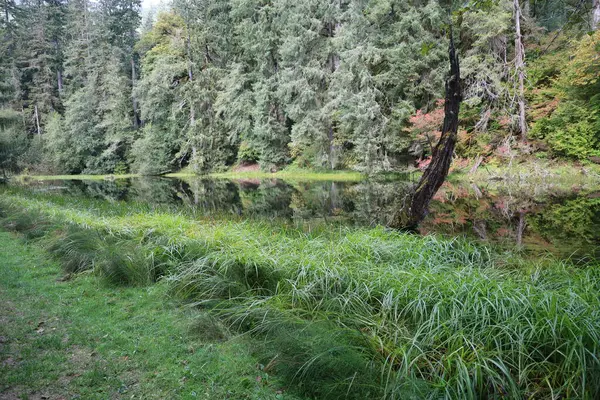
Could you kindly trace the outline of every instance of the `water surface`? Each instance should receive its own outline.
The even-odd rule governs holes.
[[[25,184],[37,191],[46,191],[116,201],[132,201],[192,209],[196,212],[221,218],[243,218],[277,220],[312,226],[324,224],[335,225],[365,226],[386,225],[397,208],[403,206],[414,180],[343,182],[326,181],[310,182],[288,182],[278,179],[256,179],[234,180],[199,178],[135,178],[119,180],[71,180],[30,181]],[[452,237],[458,236],[506,247],[516,247],[535,254],[551,253],[576,260],[597,259],[600,255],[600,192],[571,188],[560,190],[555,188],[540,190],[525,187],[517,189],[495,185],[483,188],[472,184],[445,184],[431,204],[429,214],[420,226],[421,234],[436,233]]]

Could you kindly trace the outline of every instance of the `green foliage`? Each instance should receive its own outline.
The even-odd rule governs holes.
[[[137,242],[158,253],[172,291],[210,310],[233,327],[265,340],[264,371],[272,370],[292,380],[303,393],[322,398],[476,398],[497,396],[547,398],[558,395],[581,397],[599,394],[597,348],[598,266],[591,264],[584,269],[550,259],[533,262],[510,253],[500,253],[459,240],[449,241],[433,236],[422,237],[377,229],[343,229],[303,232],[292,228],[245,221],[215,221],[210,223],[137,204],[114,205],[101,201],[76,201],[68,197],[54,196],[37,199],[35,194],[11,190],[3,192],[2,207],[8,217],[20,208],[36,218],[47,218],[59,226],[75,225],[103,243],[117,238],[126,241],[117,247],[127,258]],[[136,275],[120,262],[119,273]],[[113,256],[99,251],[100,259],[107,259]]]
[[[175,0],[169,10],[147,18],[140,32],[140,0],[104,0],[96,5],[82,0],[13,3],[8,0],[1,4],[4,17],[0,22],[0,125],[3,113],[20,113],[22,134],[49,136],[32,142],[16,167],[47,173],[110,173],[126,171],[152,175],[187,168],[197,174],[223,170],[237,163],[257,161],[264,171],[275,171],[291,164],[303,168],[352,169],[366,173],[401,169],[411,152],[422,154],[422,143],[404,130],[417,109],[429,114],[442,96],[447,70],[447,27],[451,19],[460,32],[456,37],[461,59],[464,105],[460,121],[468,135],[458,150],[465,157],[491,153],[514,128],[514,77],[511,64],[514,53],[512,0],[458,2],[408,2],[397,0],[300,0],[208,0],[200,2]],[[534,105],[530,120],[549,117],[558,91],[562,100],[588,100],[597,92],[595,50],[591,41],[582,39],[569,63],[564,59],[530,71],[536,89],[562,73],[559,90],[532,93]],[[570,1],[532,2],[522,23],[527,42],[528,62],[540,53],[541,27],[556,29],[566,23],[565,30],[580,40],[582,7]],[[554,120],[544,122],[533,133],[553,146],[555,155],[584,158],[595,153],[593,134],[596,117],[575,127],[565,128],[565,116],[557,115]],[[565,139],[576,134],[581,137],[571,142]],[[541,103],[548,103],[549,107],[536,108]],[[586,145],[593,150],[580,153]],[[573,111],[570,105],[562,113]]]
[[[254,149],[245,141],[240,143],[238,151],[237,159],[243,163],[252,163],[257,162],[260,156],[258,151]]]
[[[582,159],[600,155],[600,98],[598,94],[600,90],[600,64],[597,57],[600,35],[600,31],[590,35],[583,36],[580,41],[574,42],[572,55],[555,80],[553,86],[547,91],[556,97],[554,104],[550,100],[547,115],[539,119],[534,126],[532,133],[535,137],[546,140],[555,153],[575,158]],[[552,69],[541,76],[552,77],[557,69]],[[568,54],[563,51],[557,53],[563,56],[562,62]],[[549,61],[542,59],[542,65],[547,65]],[[543,111],[544,107],[538,107]]]
[[[27,151],[28,141],[19,124],[15,124],[8,126],[0,126],[0,173],[4,179],[9,173],[15,172],[18,170],[20,158]]]
[[[48,397],[79,397],[88,399],[118,396],[148,399],[189,398],[268,400],[285,400],[300,399],[275,376],[256,367],[261,361],[251,354],[256,343],[248,338],[232,337],[219,321],[205,311],[182,307],[166,296],[164,283],[150,288],[103,284],[93,274],[83,274],[66,281],[57,282],[61,267],[47,257],[37,246],[25,243],[7,232],[0,232],[0,274],[0,312],[4,321],[0,326],[0,336],[6,339],[0,349],[0,358],[10,361],[1,366],[0,383],[3,397],[30,398],[41,392]]]
[[[575,158],[586,159],[591,156],[600,156],[600,123],[598,111],[600,107],[582,101],[574,100],[561,103],[551,116],[538,121],[531,133],[533,137],[544,139],[551,147],[554,152]]]
[[[547,211],[535,218],[532,222],[539,231],[550,241],[559,248],[563,247],[567,249],[570,243],[577,242],[586,242],[595,247],[597,241],[596,228],[600,222],[600,198],[591,196],[588,198],[580,198],[567,201],[563,204],[555,204],[549,207]]]

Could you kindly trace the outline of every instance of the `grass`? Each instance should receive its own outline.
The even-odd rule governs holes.
[[[232,171],[226,172],[208,174],[208,177],[230,179],[272,179],[277,178],[292,181],[337,181],[354,182],[364,179],[364,175],[358,172],[352,171],[320,171],[297,169],[286,169],[273,173],[259,171],[239,172]],[[140,174],[124,174],[120,175],[19,175],[16,180],[36,180],[40,181],[53,180],[111,180],[126,179],[140,177]],[[197,177],[198,175],[185,169],[178,172],[166,174],[166,177],[182,178]]]
[[[290,181],[337,181],[354,182],[363,180],[366,176],[356,171],[342,170],[317,170],[303,169],[292,167],[288,167],[284,169],[273,173],[262,171],[231,171],[207,174],[209,177],[216,178],[239,180],[240,179],[284,179]],[[177,173],[167,174],[167,177],[185,178],[199,176],[185,169]]]
[[[588,163],[575,165],[567,162],[538,159],[532,159],[528,161],[503,163],[494,162],[480,166],[475,173],[468,173],[472,163],[468,162],[466,167],[460,167],[466,160],[457,160],[454,171],[449,175],[449,182],[468,182],[495,187],[504,187],[508,186],[519,187],[528,186],[534,188],[551,187],[568,188],[574,185],[596,188],[600,187],[600,166]],[[411,169],[406,171],[379,173],[368,175],[356,171],[346,170],[315,170],[298,168],[293,166],[289,166],[284,169],[274,173],[261,171],[232,171],[209,173],[208,177],[223,179],[241,180],[248,179],[281,179],[293,182],[322,181],[359,182],[368,177],[377,180],[396,180],[417,179],[421,171]],[[114,180],[140,177],[140,174],[125,174],[121,175],[19,175],[17,180]],[[200,176],[193,172],[187,167],[178,172],[166,174],[165,177],[179,178],[183,179]]]
[[[219,319],[231,330],[260,341],[258,355],[265,370],[274,373],[299,392],[314,398],[452,398],[592,398],[600,396],[600,362],[597,356],[600,349],[600,265],[591,265],[581,268],[551,259],[525,260],[517,254],[499,252],[458,240],[444,240],[433,236],[421,237],[378,229],[354,229],[342,228],[304,231],[288,226],[246,221],[219,220],[136,204],[112,203],[54,195],[35,195],[19,189],[5,189],[0,198],[0,209],[4,210],[3,225],[31,236],[41,243],[51,243],[70,229],[74,232],[59,240],[61,250],[71,242],[67,239],[84,231],[99,249],[117,246],[122,258],[107,263],[107,256],[116,252],[97,251],[95,258],[82,264],[111,281],[108,271],[121,270],[120,276],[134,276],[127,266],[137,265],[145,278],[124,283],[144,285],[161,277],[159,285],[166,284],[170,293]],[[45,247],[60,260],[73,258],[86,260],[87,244],[83,244],[68,252]],[[128,258],[146,261],[127,264]],[[65,272],[73,271],[66,263]]]
[[[596,189],[600,188],[600,166],[593,164],[585,164],[581,165],[573,163],[558,162],[547,160],[531,160],[521,163],[517,162],[506,164],[496,164],[482,165],[472,174],[467,173],[471,166],[452,172],[449,176],[450,182],[471,182],[491,188],[498,188],[511,189],[528,187],[535,191],[563,189],[569,189],[573,187]]]
[[[257,367],[260,362],[250,354],[251,345],[243,338],[233,338],[220,323],[203,311],[180,307],[166,295],[167,284],[161,283],[146,287],[131,287],[108,285],[92,274],[81,274],[71,280],[58,279],[62,275],[60,266],[51,260],[36,246],[27,245],[13,235],[0,231],[0,327],[0,397],[9,399],[66,398],[99,399],[114,398],[175,399],[208,399],[225,398],[248,399],[287,399],[298,398],[282,391],[282,386],[266,372]]]

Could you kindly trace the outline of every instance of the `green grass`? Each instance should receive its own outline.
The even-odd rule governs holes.
[[[94,399],[118,398],[171,399],[210,399],[225,398],[248,399],[270,399],[297,398],[282,391],[283,387],[266,372],[256,366],[260,364],[250,353],[250,343],[242,338],[233,338],[220,323],[203,311],[180,307],[166,295],[167,286],[163,283],[141,288],[107,285],[92,274],[84,274],[67,281],[58,280],[61,275],[60,265],[51,261],[36,247],[24,244],[14,236],[0,231],[0,328],[0,398],[71,398]]]
[[[292,181],[329,181],[331,180],[352,182],[364,179],[364,175],[354,171],[320,171],[296,169],[289,169],[273,173],[258,171],[254,172],[233,172],[235,171],[208,174],[209,177],[217,178],[236,179],[272,179],[277,178]],[[17,176],[16,180],[37,180],[41,181],[50,180],[110,180],[125,179],[138,177],[141,175],[135,174],[126,174],[122,175],[23,175]],[[186,178],[198,176],[198,175],[187,170],[183,170],[179,172],[166,174],[165,177]]]
[[[248,221],[219,220],[136,204],[112,203],[54,195],[35,195],[19,189],[5,189],[0,197],[0,208],[6,212],[1,224],[31,237],[43,244],[52,243],[61,235],[59,250],[46,246],[62,263],[73,257],[108,281],[141,285],[162,276],[170,293],[217,317],[231,330],[261,341],[258,353],[265,370],[271,371],[298,391],[315,398],[465,398],[596,398],[600,393],[600,363],[597,357],[600,346],[600,265],[577,267],[550,258],[536,261],[525,260],[518,254],[500,252],[459,240],[445,240],[433,236],[421,237],[378,229],[337,228],[303,231],[290,226]],[[64,251],[83,232],[91,237],[97,256],[87,261],[88,242]],[[110,279],[113,270],[121,271],[117,276],[137,276],[126,266],[141,265],[143,279]],[[113,245],[127,256],[107,263]],[[146,261],[127,264],[127,258]],[[67,262],[65,272],[74,271]]]
[[[532,159],[522,162],[498,163],[482,164],[474,174],[468,173],[472,163],[465,168],[454,170],[449,176],[449,182],[471,182],[481,185],[496,187],[510,186],[514,187],[535,186],[539,189],[544,187],[555,188],[569,188],[575,185],[596,188],[600,187],[600,166],[590,163],[579,165],[562,161],[555,161],[536,159]],[[410,174],[414,180],[420,175],[420,170],[414,170],[373,174],[369,176],[360,172],[347,170],[317,170],[305,169],[289,166],[284,169],[274,173],[259,171],[249,171],[245,172],[233,171],[209,173],[208,177],[223,179],[241,180],[246,179],[281,179],[293,182],[320,181],[334,181],[357,182],[363,180],[368,177],[377,180],[405,180]],[[125,174],[123,175],[21,175],[16,177],[17,180],[113,180],[141,177],[139,174]],[[199,176],[186,167],[178,172],[166,174],[166,177],[180,178],[184,179]]]
[[[600,166],[593,164],[578,164],[559,161],[540,160],[533,159],[523,162],[517,162],[500,164],[494,163],[480,166],[474,174],[468,173],[470,165],[465,169],[456,170],[449,175],[449,182],[470,182],[490,188],[504,188],[525,190],[525,188],[532,188],[529,190],[542,191],[559,190],[564,189],[568,190],[574,187],[593,189],[600,189]]]

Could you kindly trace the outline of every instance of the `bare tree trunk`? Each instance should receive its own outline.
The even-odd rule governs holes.
[[[474,232],[478,235],[481,240],[487,240],[487,232],[486,221],[484,220],[473,221],[473,228]]]
[[[525,70],[525,53],[520,23],[522,16],[519,0],[513,0],[515,27],[515,72],[517,76],[518,86],[517,100],[519,111],[518,109],[519,115],[518,117],[519,121],[519,133],[522,140],[526,140],[527,136],[527,128],[524,91],[524,82],[526,73]]]
[[[135,63],[134,57],[132,52],[130,63],[131,65],[131,81],[132,97],[133,119],[133,123],[134,129],[138,129],[141,123],[141,120],[139,114],[139,109],[137,99],[134,93],[135,86],[137,78],[136,74]]]
[[[335,154],[334,135],[333,126],[331,123],[329,126],[328,133],[328,137],[329,147],[328,151],[329,165],[331,170],[335,169]]]
[[[188,77],[190,82],[193,82],[194,79],[193,74],[193,63],[191,53],[191,41],[189,31],[186,40],[187,67],[188,71]],[[190,121],[190,126],[193,132],[196,124],[196,120],[194,104],[190,97],[189,103],[190,111],[189,109]],[[192,147],[192,165],[194,172],[198,172],[198,166],[196,162],[198,150],[195,141]]]
[[[62,92],[63,86],[63,78],[62,71],[59,69],[57,72],[57,85],[59,93]]]
[[[35,118],[36,122],[37,134],[40,135],[41,135],[41,131],[39,115],[37,103],[34,107]]]
[[[135,56],[135,32],[132,28],[129,33],[130,41],[130,53],[131,75],[131,95],[133,114],[133,126],[136,130],[140,127],[141,123],[141,119],[137,99],[135,95],[135,87],[137,79],[136,73]],[[130,1],[129,5],[130,11],[134,11],[133,1]]]
[[[188,62],[187,64],[188,68],[188,76],[190,81],[193,81],[193,70],[192,65],[191,48],[191,41],[189,32],[188,30],[188,35],[186,39],[186,50]]]
[[[522,246],[523,235],[525,228],[526,223],[525,222],[525,214],[522,210],[520,213],[519,211],[519,219],[517,227],[517,232],[516,243],[518,247]]]
[[[440,139],[434,149],[431,162],[421,178],[412,197],[410,208],[407,216],[402,212],[397,213],[391,225],[396,228],[415,228],[423,219],[426,215],[430,202],[447,177],[452,159],[457,138],[460,104],[462,99],[459,60],[456,52],[451,29],[450,31],[449,59],[450,63],[450,74],[446,81],[445,90],[444,119]]]
[[[331,170],[335,169],[337,163],[336,159],[337,147],[335,144],[335,131],[334,122],[330,120],[328,126],[327,140],[328,142],[328,159],[329,167]],[[340,58],[338,54],[333,52],[328,55],[328,69],[330,73],[335,73],[335,72],[339,66]],[[329,22],[327,25],[328,38],[334,39],[336,30],[340,25],[339,23]],[[323,78],[323,84],[324,90],[327,90],[326,78]]]
[[[475,160],[474,164],[473,165],[469,171],[469,174],[473,174],[476,172],[483,160],[483,156],[482,155],[478,155]]]
[[[591,22],[591,26],[592,30],[597,30],[600,26],[600,0],[595,0],[593,5]]]

